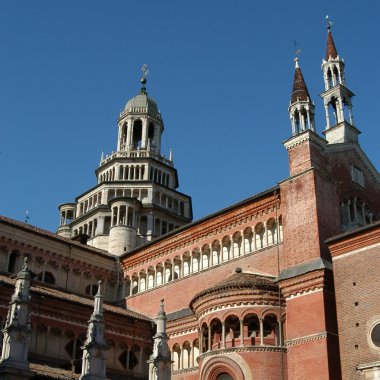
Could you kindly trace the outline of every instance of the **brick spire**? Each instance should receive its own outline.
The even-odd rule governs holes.
[[[331,31],[331,27],[329,24],[328,29],[327,45],[326,56],[326,61],[331,57],[332,59],[336,59],[338,56],[338,54],[335,45],[332,35]]]
[[[291,99],[291,104],[293,104],[298,101],[304,101],[306,102],[311,101],[309,93],[300,68],[299,66],[298,59],[299,58],[295,58],[295,72],[294,76],[292,92]]]

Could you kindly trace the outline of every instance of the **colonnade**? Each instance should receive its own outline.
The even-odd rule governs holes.
[[[210,351],[227,348],[251,346],[280,346],[283,339],[280,333],[280,328],[277,316],[273,314],[268,314],[264,316],[259,316],[253,313],[250,313],[240,318],[236,315],[230,314],[223,319],[214,318],[208,323],[202,323],[199,339],[200,354]]]
[[[342,221],[343,227],[347,228],[353,225],[362,225],[371,224],[373,221],[373,215],[370,211],[369,207],[359,198],[354,197],[347,200],[343,200],[341,203],[341,211]]]
[[[120,225],[128,226],[136,228],[137,224],[137,210],[133,207],[126,205],[115,205],[117,206],[112,207],[111,227],[115,226]]]
[[[173,361],[172,367],[173,371],[191,368],[198,366],[197,359],[199,355],[199,339],[195,339],[192,343],[187,340],[181,344],[181,345],[177,343],[172,346],[171,351],[172,363]]]
[[[197,272],[205,270],[212,267],[245,255],[252,252],[274,245],[282,241],[282,220],[280,216],[277,224],[274,218],[271,218],[265,222],[259,222],[253,228],[249,227],[240,232],[240,230],[229,236],[225,236],[220,240],[215,240],[210,244],[205,244],[201,247],[188,251],[147,268],[134,273],[126,278],[129,288],[129,295],[131,295],[154,288],[174,280],[180,279]]]

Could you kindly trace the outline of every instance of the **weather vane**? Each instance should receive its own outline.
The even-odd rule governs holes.
[[[330,29],[333,24],[333,23],[331,20],[330,22],[329,15],[326,15],[326,18],[325,16],[326,20],[328,29]]]
[[[30,218],[29,215],[29,209],[27,209],[25,213],[25,223],[28,223]]]
[[[301,49],[297,49],[297,47],[298,45],[296,40],[293,41],[294,47],[294,52],[296,57],[301,53]]]
[[[146,78],[148,76],[149,72],[147,64],[143,64],[142,68],[141,69],[142,73],[143,71],[143,78]]]

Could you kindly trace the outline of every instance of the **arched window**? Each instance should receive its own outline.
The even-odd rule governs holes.
[[[135,149],[136,150],[141,148],[142,134],[142,121],[140,120],[136,120],[133,125],[133,149]]]
[[[256,248],[259,249],[263,248],[264,246],[264,235],[265,231],[263,223],[258,223],[255,228],[256,244]]]
[[[148,132],[148,139],[152,142],[150,143],[154,143],[154,125],[151,123],[149,123]]]
[[[94,284],[91,284],[87,286],[85,290],[85,293],[90,295],[95,296],[97,293],[98,289],[98,285]]]
[[[54,275],[50,272],[44,271],[46,272],[41,272],[37,277],[38,281],[44,282],[50,284],[55,284],[55,279]]]
[[[328,89],[332,88],[334,86],[333,83],[332,74],[330,69],[328,69],[327,72],[327,77]]]
[[[14,250],[13,250],[10,255],[8,265],[8,272],[13,273],[15,273],[16,269],[16,265],[17,259],[19,255],[18,251]]]

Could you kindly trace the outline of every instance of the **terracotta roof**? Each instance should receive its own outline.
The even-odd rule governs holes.
[[[324,59],[328,60],[330,57],[334,59],[337,58],[338,54],[335,45],[330,28],[328,31],[327,43],[326,58]]]
[[[35,226],[12,219],[4,216],[0,215],[0,224],[3,224],[12,226],[50,239],[55,240],[64,244],[74,246],[84,250],[86,250],[99,255],[106,256],[111,258],[115,258],[115,256],[103,250],[86,245],[80,243],[75,241],[58,235],[49,231],[39,228]]]
[[[30,363],[30,369],[35,372],[38,376],[45,377],[49,379],[68,380],[78,379],[80,375],[79,374],[75,374],[71,371],[59,368],[51,367],[46,365],[34,363]]]
[[[74,294],[68,291],[61,290],[56,288],[44,286],[44,284],[38,284],[36,283],[32,285],[31,290],[34,293],[42,294],[42,295],[77,304],[88,306],[92,309],[94,301],[92,297],[90,296],[87,297]],[[105,311],[111,313],[151,322],[151,319],[134,311],[120,307],[105,303],[103,306]],[[14,286],[16,280],[4,275],[0,275],[0,284],[6,284]]]
[[[234,274],[211,287],[202,291],[194,296],[192,302],[197,299],[209,293],[222,292],[233,289],[247,289],[268,290],[277,291],[278,287],[273,277],[262,275],[250,273],[243,273],[239,267]]]
[[[298,101],[311,101],[311,99],[305,82],[300,67],[299,69],[298,64],[295,69],[291,99],[291,104],[292,104]]]

